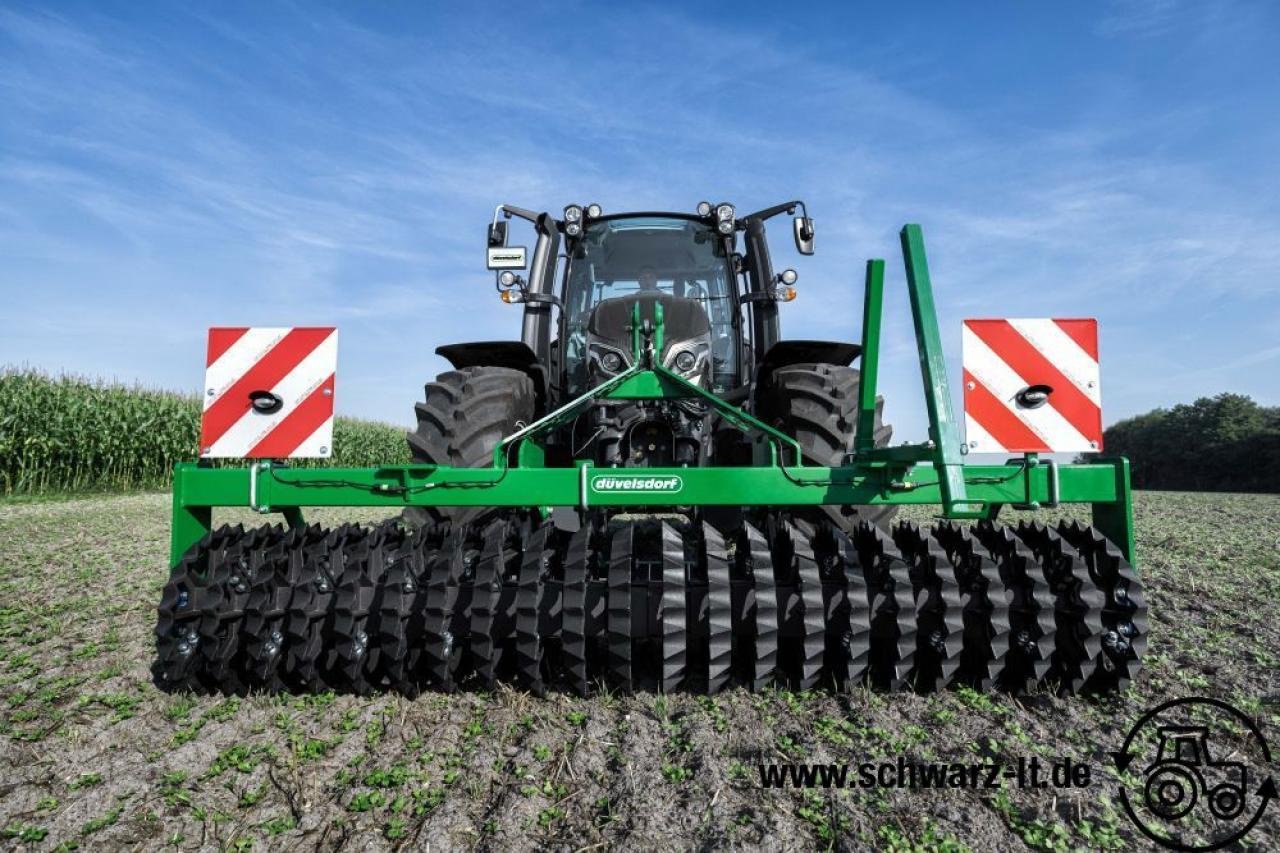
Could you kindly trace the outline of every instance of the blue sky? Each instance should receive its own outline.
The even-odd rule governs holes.
[[[800,196],[818,222],[818,255],[799,259],[779,227],[779,263],[800,269],[800,298],[782,309],[786,335],[858,340],[863,259],[887,257],[891,291],[883,384],[899,439],[923,437],[925,421],[895,232],[907,220],[924,224],[948,354],[958,372],[960,319],[973,316],[1097,316],[1101,322],[1105,421],[1229,389],[1280,405],[1280,58],[1280,14],[1273,3],[1143,1],[1090,4],[803,4],[778,15],[775,5],[419,4],[0,4],[0,361],[195,392],[201,381],[206,326],[337,324],[342,334],[337,398],[340,412],[408,424],[423,383],[446,365],[431,352],[442,342],[516,337],[519,310],[499,303],[483,264],[482,229],[499,201],[556,211],[567,202],[599,201],[606,209],[690,209],[702,198],[731,200],[745,210]]]

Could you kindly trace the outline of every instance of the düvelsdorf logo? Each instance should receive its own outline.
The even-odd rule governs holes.
[[[681,491],[683,486],[682,479],[677,475],[659,476],[632,476],[598,475],[591,479],[591,487],[593,491],[603,493],[637,492],[642,493],[673,493]]]
[[[1148,838],[1170,849],[1185,851],[1213,851],[1242,839],[1258,822],[1272,799],[1279,793],[1270,774],[1272,759],[1269,747],[1255,721],[1234,707],[1216,698],[1193,697],[1169,701],[1146,712],[1129,732],[1120,749],[1112,754],[1123,783],[1118,796],[1127,815]]]

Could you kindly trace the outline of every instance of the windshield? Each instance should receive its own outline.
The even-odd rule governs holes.
[[[586,326],[592,309],[602,300],[625,297],[645,289],[700,301],[711,324],[713,351],[713,386],[722,391],[736,385],[738,356],[735,344],[734,321],[736,306],[724,239],[704,222],[680,218],[643,216],[599,221],[589,224],[569,261],[565,282],[565,363],[571,389],[582,390],[586,379],[584,362]]]

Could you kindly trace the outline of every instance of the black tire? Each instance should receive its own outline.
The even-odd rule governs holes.
[[[415,404],[417,429],[407,434],[412,459],[417,462],[472,468],[486,467],[492,464],[493,449],[500,440],[535,418],[536,392],[532,378],[520,371],[502,367],[478,366],[444,372],[425,386],[425,402]],[[404,520],[416,526],[447,521],[456,524],[474,523],[499,510],[492,507],[411,507],[404,511]]]
[[[770,425],[793,437],[800,443],[805,461],[815,465],[839,466],[854,447],[857,425],[860,373],[851,367],[822,363],[801,363],[778,368],[770,374],[759,395],[759,410]],[[897,508],[882,506],[824,506],[814,509],[796,509],[795,515],[812,520],[830,519],[847,533],[853,531],[859,519],[865,519],[883,528],[887,527]],[[875,419],[875,447],[887,446],[893,429],[882,422],[883,397],[877,397]]]

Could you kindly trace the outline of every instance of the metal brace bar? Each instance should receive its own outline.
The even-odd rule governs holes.
[[[858,422],[855,443],[856,454],[861,457],[875,448],[875,419],[883,296],[884,270],[885,264],[883,260],[874,259],[867,262],[864,301]]]
[[[249,507],[255,512],[262,514],[266,514],[270,512],[269,506],[261,506],[258,502],[258,476],[259,472],[263,467],[263,463],[255,460],[251,463],[249,471]],[[267,463],[267,467],[270,467],[270,463]]]
[[[982,502],[968,500],[958,430],[953,411],[931,282],[926,259],[921,228],[916,224],[906,224],[900,234],[921,368],[926,405],[930,423],[930,438],[934,446],[934,464],[938,473],[944,513],[949,518],[977,518],[986,514]]]

